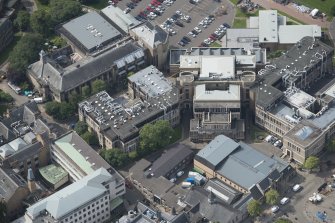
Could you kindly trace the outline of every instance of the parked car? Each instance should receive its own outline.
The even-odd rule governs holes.
[[[176,21],[175,24],[180,27],[184,27],[184,24],[178,21]]]
[[[293,187],[293,191],[296,192],[297,192],[302,188],[301,185],[297,184]]]
[[[272,207],[271,210],[272,213],[276,213],[279,209],[279,206],[276,205]]]
[[[184,173],[184,171],[180,171],[177,173],[177,177],[181,177]]]
[[[283,205],[287,204],[289,202],[289,198],[285,197],[280,200],[280,204]]]
[[[171,177],[170,182],[175,183],[177,179],[176,178],[172,178]]]

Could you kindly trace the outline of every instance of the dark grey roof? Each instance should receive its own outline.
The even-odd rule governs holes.
[[[251,189],[250,187],[250,192],[252,196],[255,200],[258,200],[263,197],[263,195],[257,185],[254,185]]]
[[[191,222],[195,222],[198,218],[197,213],[198,213],[203,217],[207,218],[209,221],[228,222],[229,222],[234,219],[241,214],[241,212],[228,206],[217,200],[212,204],[210,204],[208,200],[208,196],[209,192],[202,188],[198,187],[191,190],[190,190],[185,199],[184,202],[188,204],[192,207],[193,207],[191,211],[195,217],[197,219],[191,218]]]
[[[4,198],[6,202],[7,201],[12,198],[12,197],[15,193],[20,187],[23,187],[27,188],[27,186],[26,182],[20,175],[16,174],[13,170],[9,169],[4,169],[0,168],[0,198]]]
[[[272,65],[265,66],[267,67],[259,72],[259,81],[254,86],[253,90],[256,94],[256,101],[257,105],[261,107],[266,108],[280,100],[283,95],[282,91],[278,89],[283,85],[284,77],[287,83],[299,84],[298,79],[300,77],[299,73],[307,71],[309,73],[308,71],[316,66],[320,60],[317,56],[317,54],[322,54],[326,53],[328,56],[333,53],[333,48],[312,37],[305,37],[296,44],[291,48],[283,55],[277,59],[273,61]],[[293,73],[298,72],[295,74]]]
[[[57,64],[50,58],[47,59],[47,63],[43,64],[40,60],[32,64],[28,68],[35,77],[41,82],[45,84],[48,84],[52,91],[57,92],[65,92],[70,90],[88,81],[97,77],[106,71],[111,70],[117,60],[121,59],[131,54],[134,55],[138,52],[141,52],[141,55],[144,55],[144,50],[140,47],[131,42],[126,43],[126,44],[113,49],[111,49],[94,57],[93,56],[89,56],[67,67],[63,68],[54,64]]]
[[[267,190],[271,185],[271,180],[269,178],[265,178],[260,182],[258,184],[263,191]]]
[[[150,172],[154,173],[154,177],[164,176],[169,172],[175,168],[178,163],[179,163],[187,157],[194,153],[192,151],[188,146],[179,143],[167,150],[156,160],[153,163],[151,167],[151,171]]]
[[[224,135],[220,135],[216,137],[212,140],[212,141],[196,154],[195,159],[201,162],[203,162],[211,168],[214,169],[222,162],[235,150],[239,147],[239,144],[235,142],[235,141]]]
[[[70,21],[66,23],[61,27],[67,32],[61,32],[71,40],[74,38],[76,40],[74,43],[80,44],[79,48],[84,47],[86,51],[90,52],[95,50],[100,47],[109,43],[121,37],[121,33],[106,20],[100,15],[94,11],[85,14]]]

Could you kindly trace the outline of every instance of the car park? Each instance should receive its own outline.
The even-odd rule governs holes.
[[[225,23],[222,24],[227,28],[231,28],[231,26],[229,24]]]
[[[271,207],[271,211],[272,213],[276,213],[279,209],[279,206],[275,205],[276,206]]]

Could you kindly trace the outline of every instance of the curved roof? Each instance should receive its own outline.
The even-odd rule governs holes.
[[[53,164],[49,165],[39,169],[39,172],[44,179],[48,182],[54,185],[61,181],[64,177],[68,176],[68,174],[62,167],[61,167]]]

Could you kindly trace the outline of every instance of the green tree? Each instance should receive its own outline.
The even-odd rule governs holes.
[[[142,155],[147,154],[156,150],[163,147],[167,146],[171,141],[172,136],[173,134],[173,130],[170,125],[168,121],[164,120],[160,120],[152,124],[148,124],[144,125],[142,129],[140,131],[140,148],[138,152]]]
[[[326,146],[326,147],[329,152],[335,152],[335,139],[331,139],[333,140],[330,140]]]
[[[130,159],[135,160],[138,158],[138,154],[136,150],[129,152],[128,155]]]
[[[8,103],[13,101],[13,99],[11,95],[0,90],[0,103]]]
[[[83,99],[82,95],[79,94],[75,92],[73,92],[69,95],[68,100],[69,102],[74,108],[76,111],[78,108],[78,103]]]
[[[92,146],[98,146],[99,144],[99,143],[98,139],[96,135],[88,131],[81,135],[81,136],[86,142],[87,143]]]
[[[278,202],[279,194],[275,189],[271,189],[269,190],[265,193],[266,203],[272,205],[276,204]]]
[[[46,106],[44,107],[47,114],[51,116],[53,116],[57,114],[57,112],[58,114],[60,109],[59,102],[51,101],[52,102],[48,102],[44,105]]]
[[[82,87],[82,96],[85,98],[89,97],[91,95],[91,91],[89,86],[85,85],[86,86]]]
[[[50,14],[49,12],[43,9],[39,9],[32,14],[30,18],[30,24],[33,31],[38,33],[46,37],[53,33],[53,26]]]
[[[250,216],[254,217],[258,216],[261,212],[261,205],[259,201],[255,200],[251,200],[248,204],[247,206],[247,210],[250,215]]]
[[[93,80],[92,87],[92,94],[95,94],[99,92],[107,89],[107,85],[105,81],[98,79],[94,81]]]
[[[335,16],[335,5],[333,6],[332,6],[330,11],[331,15]]]
[[[77,1],[71,0],[50,0],[50,10],[51,18],[54,23],[55,24],[59,24],[69,20],[80,15],[81,13],[82,8],[81,4]]]
[[[294,223],[290,220],[285,218],[280,218],[276,220],[275,223]]]
[[[65,46],[66,46],[67,43],[66,42],[62,37],[58,36],[55,37],[49,41],[53,44],[51,45],[57,46],[57,48],[61,48]]]
[[[25,81],[23,82],[18,86],[22,89],[20,90],[23,90],[24,91],[29,89],[29,83]]]
[[[319,166],[319,162],[320,162],[319,158],[315,156],[311,156],[307,158],[304,164],[304,167],[307,169],[311,170]]]
[[[105,149],[101,151],[100,155],[112,166],[116,168],[118,168],[122,167],[127,164],[127,163],[129,160],[128,154],[125,152],[119,149],[115,148],[111,149]]]
[[[38,54],[39,52],[42,48],[43,43],[43,39],[41,35],[37,34],[32,34],[28,33],[22,37],[18,42],[17,44],[11,52],[9,56],[9,64],[10,62],[8,80],[9,78],[12,82],[12,74],[22,75],[24,76],[26,68],[33,62],[37,60],[39,56]]]
[[[82,4],[90,4],[99,2],[99,0],[80,0],[78,1]]]
[[[134,75],[134,72],[130,71],[132,72],[128,72],[127,77],[131,77],[130,76]]]
[[[30,20],[30,14],[25,10],[20,10],[17,15],[17,16],[14,21],[14,25],[17,30],[21,31],[25,31],[29,28]]]
[[[80,122],[77,122],[74,129],[77,133],[79,135],[81,135],[85,133],[88,129],[88,124],[87,126],[86,122],[82,121],[78,121]]]
[[[59,120],[65,120],[70,118],[74,116],[76,112],[76,108],[74,104],[69,103],[65,102],[62,102],[60,103],[59,114],[55,115],[54,117]]]

